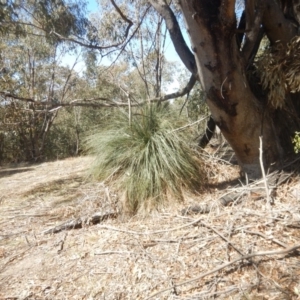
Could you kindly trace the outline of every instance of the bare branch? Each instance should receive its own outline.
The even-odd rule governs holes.
[[[128,45],[132,38],[133,38],[140,28],[145,17],[149,10],[151,6],[148,6],[145,11],[138,25],[126,42],[123,44],[120,50],[120,51],[117,56],[114,60],[106,70],[107,70],[117,61],[127,45]],[[113,50],[106,54],[107,55],[116,50]]]
[[[197,78],[195,75],[191,75],[191,76],[188,83],[187,84],[184,88],[178,91],[161,97],[150,99],[150,102],[160,102],[165,101],[176,98],[181,97],[187,94],[191,91],[195,84],[197,80]]]
[[[123,20],[129,24],[127,28],[126,32],[128,32],[131,25],[132,27],[133,23],[133,22],[125,16],[121,10],[117,5],[114,0],[110,0],[112,4],[115,8],[116,10],[119,14]]]
[[[68,88],[68,84],[71,78],[71,77],[76,65],[77,65],[79,59],[81,54],[80,54],[78,55],[77,55],[76,59],[73,64],[73,65],[69,71],[69,73],[66,80],[64,84],[62,93],[61,102],[63,101],[67,93],[70,88],[70,85]]]
[[[21,97],[17,95],[11,94],[13,93],[4,92],[0,91],[0,95],[1,95],[6,98],[12,98],[18,100],[29,102],[35,102],[35,100],[31,98]]]
[[[168,4],[163,0],[149,0],[149,2],[154,8],[164,19],[170,35],[171,39],[178,54],[182,61],[189,71],[196,75],[197,69],[195,59],[193,53],[191,52],[184,39],[179,25],[175,15]]]
[[[82,102],[71,102],[61,103],[56,106],[54,105],[52,110],[55,109],[59,109],[63,107],[85,107],[102,108],[121,107],[127,107],[128,105],[128,103],[115,102],[105,103],[91,102],[84,100],[80,101]],[[133,104],[132,106],[134,106]]]
[[[59,38],[61,40],[72,42],[76,44],[90,49],[101,50],[113,48],[115,48],[121,45],[127,40],[129,33],[130,29],[133,25],[133,22],[128,18],[125,15],[117,5],[114,0],[110,0],[112,4],[118,13],[125,22],[128,23],[125,33],[122,40],[120,42],[107,46],[94,45],[83,39],[79,40],[79,37],[73,38],[75,37],[66,37],[61,35],[54,30],[53,30],[49,33],[52,34]],[[45,29],[41,26],[37,26],[36,24],[17,21],[11,22],[4,21],[3,23],[12,25],[17,24],[30,26],[45,32]],[[27,8],[22,7],[28,14],[29,12],[25,9]],[[35,19],[36,23],[38,23],[37,19],[36,21]],[[33,17],[31,13],[30,15]]]
[[[216,125],[216,124],[211,115],[209,119],[207,122],[207,123],[204,135],[201,138],[198,143],[198,146],[204,149],[210,141],[215,131]]]
[[[49,110],[55,111],[63,107],[79,106],[84,107],[91,107],[98,108],[105,107],[103,108],[116,107],[127,107],[129,103],[115,101],[111,99],[104,97],[98,97],[87,99],[76,99],[69,102],[61,103],[57,104],[50,101],[35,101],[34,99],[30,98],[21,97],[17,95],[10,93],[0,91],[0,95],[2,95],[7,98],[10,98],[22,101],[33,103],[36,105],[46,106],[50,106]],[[195,84],[196,80],[196,76],[192,75],[189,81],[186,86],[182,89],[176,92],[141,102],[132,103],[131,106],[138,106],[143,105],[150,102],[161,102],[176,98],[183,96],[191,91]],[[99,103],[95,101],[105,101],[108,103]]]
[[[46,104],[44,105],[54,104],[50,101],[37,101],[32,98],[28,98],[19,96],[11,93],[5,92],[0,91],[0,95],[2,95],[7,98],[11,98],[22,101],[30,102],[40,105]],[[111,101],[111,99],[104,97],[94,97],[96,98],[82,99],[75,99],[70,102],[86,101],[88,102],[91,101],[96,101],[100,100],[107,101]]]
[[[70,37],[65,37],[61,35],[54,31],[51,31],[51,35],[52,34],[56,36],[61,40],[72,42],[76,44],[90,49],[99,50],[103,50],[117,47],[123,44],[125,41],[127,37],[124,36],[124,38],[121,42],[107,46],[102,46],[90,44],[86,41],[81,42],[81,41],[75,39]]]

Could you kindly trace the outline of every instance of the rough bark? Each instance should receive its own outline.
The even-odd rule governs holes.
[[[251,178],[260,176],[261,172],[259,165],[259,136],[263,134],[264,140],[263,146],[265,165],[269,165],[278,159],[280,150],[274,142],[276,137],[271,120],[253,94],[249,86],[245,73],[243,58],[240,53],[235,37],[236,21],[232,1],[195,1],[181,0],[181,6],[186,22],[197,64],[199,77],[202,85],[207,94],[207,102],[213,118],[225,137],[234,149],[241,168]]]
[[[238,27],[236,21],[234,0],[177,0],[186,22],[198,73],[198,77],[207,97],[207,103],[210,109],[212,117],[234,150],[242,170],[251,178],[259,177],[261,173],[259,158],[259,137],[263,135],[263,158],[265,167],[269,167],[281,159],[284,152],[291,148],[291,136],[295,128],[299,128],[299,119],[300,107],[297,95],[287,95],[287,106],[285,110],[276,110],[269,107],[267,103],[267,99],[260,85],[259,77],[255,83],[248,79],[246,73],[251,68],[261,40],[265,33],[269,39],[272,45],[280,43],[284,46],[297,34],[299,25],[298,16],[298,11],[300,0],[263,0],[259,1],[251,0],[245,1],[245,9]],[[150,1],[153,7],[164,17],[173,42],[181,58],[189,70],[193,71],[190,66],[192,61],[189,50],[183,56],[186,46],[179,32],[180,28],[175,17],[165,0]]]

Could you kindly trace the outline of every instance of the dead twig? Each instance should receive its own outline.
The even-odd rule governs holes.
[[[201,221],[201,224],[207,228],[213,231],[219,236],[233,248],[241,255],[244,255],[234,244],[221,233],[216,229],[214,227],[210,226],[205,223]]]
[[[260,136],[259,139],[260,143],[259,154],[259,158],[262,175],[265,188],[267,200],[267,204],[268,204],[270,211],[271,209],[271,204],[273,204],[273,201],[270,196],[270,192],[266,176],[263,161],[263,147],[262,136]]]
[[[285,248],[287,248],[287,245],[280,241],[274,238],[269,237],[259,232],[250,231],[248,230],[244,230],[245,233],[248,233],[253,235],[257,235],[263,237],[264,239],[269,240]]]
[[[95,252],[94,255],[106,255],[117,254],[121,255],[128,254],[134,254],[134,252],[128,251],[107,251],[103,252]]]
[[[279,255],[284,255],[292,252],[300,248],[300,244],[299,244],[292,246],[283,250],[267,251],[265,251],[244,255],[230,262],[224,264],[210,271],[203,273],[200,275],[192,279],[185,281],[179,283],[175,285],[177,287],[191,283],[195,281],[197,281],[204,277],[219,271],[242,260],[248,260],[251,258],[258,256]],[[150,299],[157,296],[164,292],[169,291],[173,288],[167,288],[157,292],[146,299]]]
[[[101,225],[97,228],[111,230],[115,231],[122,232],[130,234],[139,235],[145,235],[158,234],[167,232],[174,231],[187,227],[194,225],[200,222],[201,220],[201,218],[199,218],[194,221],[184,225],[168,229],[155,231],[144,232],[140,232],[136,231],[119,229],[111,226]]]

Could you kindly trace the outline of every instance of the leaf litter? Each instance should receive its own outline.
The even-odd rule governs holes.
[[[277,189],[273,206],[269,206],[264,195],[258,197],[251,191],[241,198],[224,207],[219,204],[219,199],[238,182],[238,166],[228,164],[210,155],[208,159],[210,166],[210,183],[202,194],[195,196],[185,192],[185,201],[170,203],[147,216],[138,215],[131,217],[122,214],[114,218],[107,218],[94,226],[84,222],[81,229],[63,230],[55,234],[43,234],[48,230],[64,222],[84,216],[91,216],[97,212],[119,211],[120,192],[114,190],[113,182],[105,183],[96,182],[87,177],[86,172],[92,162],[92,157],[71,158],[66,160],[27,166],[0,169],[0,299],[187,299],[300,299],[300,257],[297,249],[286,252],[291,247],[300,244],[300,196],[299,175],[293,175]],[[186,207],[198,204],[210,204],[211,210],[206,214],[180,214]]]

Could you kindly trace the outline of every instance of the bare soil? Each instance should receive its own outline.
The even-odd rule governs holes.
[[[92,160],[90,156],[32,165],[20,165],[0,170],[0,299],[155,299],[300,299],[300,252],[286,250],[300,243],[300,192],[299,175],[294,175],[284,184],[277,189],[273,206],[268,203],[267,198],[252,191],[228,207],[220,207],[219,198],[231,189],[237,189],[231,185],[238,182],[238,168],[219,160],[211,160],[210,183],[201,195],[185,194],[185,201],[169,203],[147,216],[138,215],[133,217],[122,215],[116,218],[109,218],[96,225],[86,225],[81,228],[50,234],[44,234],[49,229],[71,219],[92,215],[96,212],[116,211],[119,206],[121,191],[115,191],[113,183],[96,182],[86,175]],[[214,202],[213,210],[207,215],[181,215],[180,211],[189,205]]]

